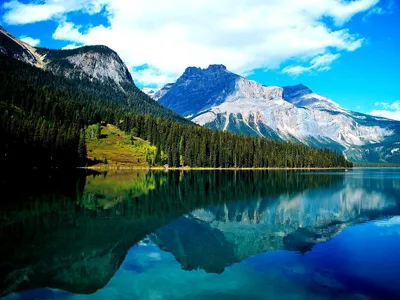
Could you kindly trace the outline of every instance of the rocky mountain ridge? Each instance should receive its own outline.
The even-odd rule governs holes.
[[[38,52],[43,54],[45,67],[46,69],[51,71],[56,74],[61,75],[67,78],[71,78],[78,79],[87,78],[91,81],[98,80],[103,83],[107,81],[115,84],[120,87],[123,84],[134,84],[132,77],[128,69],[116,52],[115,52],[106,46],[99,45],[97,46],[84,46],[79,48],[68,50],[54,50],[39,48]]]

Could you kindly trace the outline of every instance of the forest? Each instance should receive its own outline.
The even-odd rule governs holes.
[[[149,102],[149,98],[135,87],[128,95],[116,92],[114,87],[85,79],[68,79],[0,55],[0,128],[1,136],[0,149],[1,165],[7,167],[23,166],[36,167],[66,167],[87,166],[86,155],[85,130],[90,124],[106,123],[113,124],[128,133],[149,141],[158,148],[156,154],[148,158],[149,166],[158,166],[166,164],[172,167],[186,166],[191,167],[234,167],[238,168],[251,167],[280,167],[301,168],[324,167],[351,167],[352,163],[346,160],[343,155],[331,150],[308,147],[301,144],[239,135],[202,128],[189,122],[159,105]]]

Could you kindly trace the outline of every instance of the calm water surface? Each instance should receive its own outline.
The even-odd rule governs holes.
[[[400,169],[356,169],[348,172],[231,171],[183,172],[129,172],[88,175],[84,173],[74,174],[9,174],[1,176],[0,229],[0,298],[9,299],[281,299],[400,299]]]

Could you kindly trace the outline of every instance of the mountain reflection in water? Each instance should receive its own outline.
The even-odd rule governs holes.
[[[130,248],[139,242],[157,245],[161,249],[172,254],[185,271],[202,269],[208,273],[222,274],[229,266],[268,251],[288,250],[303,253],[310,251],[316,244],[330,240],[348,226],[367,221],[381,219],[400,214],[400,192],[399,179],[395,173],[388,177],[376,172],[353,171],[348,174],[340,172],[248,171],[190,171],[148,172],[141,171],[88,175],[84,172],[69,174],[62,173],[42,174],[9,174],[2,180],[1,191],[3,196],[1,201],[0,250],[0,289],[3,296],[13,292],[48,287],[81,294],[93,293],[102,288],[109,282],[124,260]]]

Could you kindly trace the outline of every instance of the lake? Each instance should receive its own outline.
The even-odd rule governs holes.
[[[73,173],[60,172],[1,175],[0,242],[0,296],[8,299],[279,299],[400,299],[400,169],[355,169],[347,171],[189,171],[147,172],[143,171],[89,174],[85,171]]]

